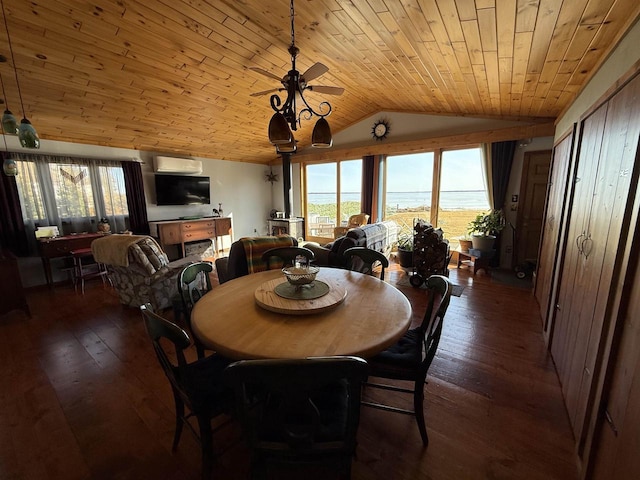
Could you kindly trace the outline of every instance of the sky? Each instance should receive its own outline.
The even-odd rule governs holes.
[[[431,191],[433,168],[433,152],[387,157],[387,192],[404,192]],[[481,151],[478,147],[471,149],[444,151],[442,160],[441,191],[476,190],[484,190],[483,175],[481,163]],[[319,193],[324,192],[334,192],[336,183],[336,163],[331,163],[312,165],[307,167],[310,174],[307,178],[309,192]],[[342,192],[359,192],[361,188],[361,160],[341,162],[341,188]]]

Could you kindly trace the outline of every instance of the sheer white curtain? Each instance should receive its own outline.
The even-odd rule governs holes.
[[[484,143],[481,148],[482,152],[483,162],[482,160],[483,170],[483,180],[488,203],[491,209],[493,209],[494,202],[493,199],[493,180],[491,153],[491,143]]]
[[[100,219],[107,218],[113,232],[128,230],[128,212],[124,182],[124,176],[120,162],[44,155],[14,154],[18,169],[17,181],[24,221],[30,237],[34,238],[34,232],[38,226],[54,225],[59,227],[60,234],[95,232]]]

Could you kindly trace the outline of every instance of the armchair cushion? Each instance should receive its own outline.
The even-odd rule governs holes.
[[[150,276],[161,268],[169,263],[167,255],[162,251],[157,243],[152,239],[147,237],[134,244],[129,247],[129,254],[132,258],[133,263],[137,263],[143,267]]]

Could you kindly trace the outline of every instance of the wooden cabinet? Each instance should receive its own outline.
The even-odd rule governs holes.
[[[182,256],[185,256],[185,243],[209,239],[213,239],[215,252],[218,252],[218,239],[223,236],[232,235],[232,225],[230,217],[214,217],[210,218],[154,222],[151,223],[157,228],[157,234],[160,243],[163,248],[169,245],[181,245]]]
[[[553,316],[550,348],[559,376],[571,425],[576,439],[578,455],[582,461],[588,462],[590,440],[598,411],[599,393],[602,387],[607,359],[606,354],[610,346],[610,333],[615,328],[616,314],[622,293],[621,281],[624,277],[629,255],[629,230],[633,231],[632,219],[640,161],[636,161],[640,136],[640,77],[636,77],[621,90],[583,119],[579,128],[577,162],[571,188],[572,200],[568,211],[566,236],[564,247],[555,261],[559,269],[556,309],[549,309]],[[546,257],[553,249],[549,247],[543,252],[542,263],[550,260]]]

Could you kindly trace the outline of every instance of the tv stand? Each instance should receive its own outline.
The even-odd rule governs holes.
[[[206,218],[195,218],[180,220],[176,220],[149,222],[152,232],[157,232],[156,236],[159,238],[159,242],[163,249],[169,245],[181,245],[181,255],[185,257],[185,243],[210,239],[212,240],[215,252],[224,251],[224,248],[218,249],[218,238],[228,235],[231,236],[231,241],[233,241],[232,222],[230,217],[208,217]]]

